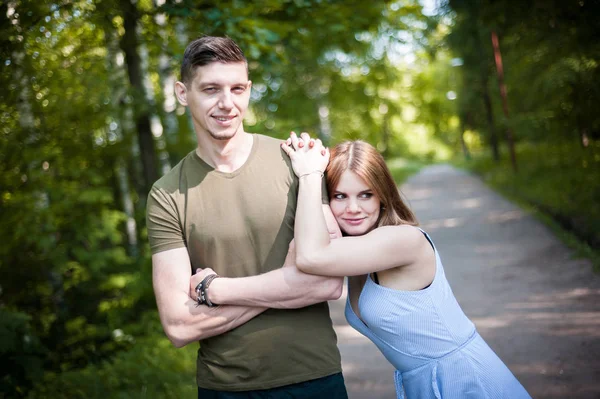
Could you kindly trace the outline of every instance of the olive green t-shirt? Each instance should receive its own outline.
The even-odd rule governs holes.
[[[253,147],[245,164],[232,173],[219,172],[207,164],[193,151],[168,173],[155,183],[148,197],[147,214],[148,234],[152,253],[183,247],[187,247],[193,269],[210,267],[221,276],[242,277],[260,274],[279,268],[283,265],[293,233],[298,183],[287,157],[280,148],[280,141],[263,135],[253,135]],[[215,337],[202,340],[197,359],[197,382],[200,387],[219,390],[240,391],[271,388],[314,379],[341,371],[341,361],[327,303],[325,302],[299,309],[287,310],[269,309],[241,326]]]

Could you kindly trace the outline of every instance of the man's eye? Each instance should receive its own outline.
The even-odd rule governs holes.
[[[240,94],[244,92],[245,91],[245,87],[239,86],[241,87],[236,87],[232,90],[236,93]]]
[[[208,93],[212,93],[216,91],[216,88],[212,87],[208,87],[203,90],[203,91]]]

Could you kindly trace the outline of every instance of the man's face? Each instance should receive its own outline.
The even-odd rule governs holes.
[[[245,63],[223,63],[215,62],[210,64],[196,68],[194,79],[186,85],[181,82],[176,82],[176,92],[179,102],[190,109],[195,129],[199,139],[203,136],[208,136],[215,140],[228,140],[234,137],[236,133],[243,132],[243,118],[248,107],[251,88],[251,81],[249,81]]]

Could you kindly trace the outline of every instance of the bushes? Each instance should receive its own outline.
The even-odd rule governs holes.
[[[45,352],[37,337],[32,333],[28,315],[18,312],[0,309],[0,373],[2,377],[0,381],[0,397],[21,397],[43,373],[43,360]]]
[[[195,379],[195,362],[197,346],[192,344],[182,349],[175,349],[163,335],[154,334],[135,343],[131,350],[119,353],[109,361],[76,370],[60,373],[47,373],[29,394],[28,399],[74,399],[163,398],[192,398],[197,394]]]

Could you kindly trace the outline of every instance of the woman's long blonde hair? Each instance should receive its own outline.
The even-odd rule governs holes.
[[[363,179],[379,199],[381,203],[381,209],[377,227],[389,225],[418,225],[415,215],[404,202],[388,168],[382,156],[372,145],[360,140],[343,142],[335,146],[331,151],[330,161],[326,170],[326,177],[329,197],[332,198],[335,190],[343,173],[348,169]]]

